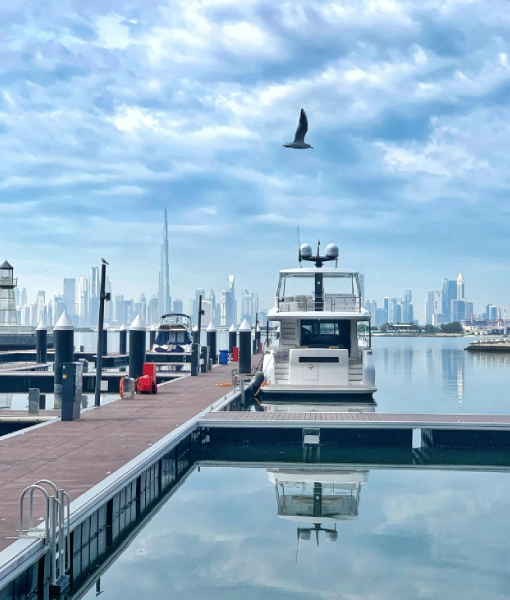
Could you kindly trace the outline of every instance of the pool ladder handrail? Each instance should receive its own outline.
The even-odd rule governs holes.
[[[58,488],[56,484],[46,479],[40,479],[23,490],[20,495],[20,506],[19,537],[43,537],[45,545],[50,546],[51,583],[55,584],[70,569],[70,497],[64,489]],[[45,502],[44,536],[38,525],[34,527],[33,498],[36,491],[42,492]],[[27,528],[24,530],[24,511],[25,497],[29,492],[29,507]],[[44,486],[51,487],[52,495]]]

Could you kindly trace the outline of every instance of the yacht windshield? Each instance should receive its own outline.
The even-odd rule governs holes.
[[[311,348],[329,348],[350,349],[350,322],[346,320],[301,320],[301,346],[305,346]]]
[[[310,296],[314,294],[314,289],[315,283],[314,274],[308,274],[307,276],[283,275],[281,277],[278,294],[280,297],[301,296]],[[355,277],[350,274],[343,276],[328,277],[324,275],[323,280],[324,292],[327,294],[344,295],[358,295],[357,283]]]

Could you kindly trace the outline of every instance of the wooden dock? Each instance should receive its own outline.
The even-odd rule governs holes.
[[[247,428],[304,428],[309,427],[342,429],[347,428],[378,429],[447,429],[476,431],[480,430],[501,431],[510,431],[510,415],[475,415],[382,413],[362,412],[285,412],[211,412],[199,419],[199,425],[206,427]]]
[[[160,387],[157,395],[138,395],[132,400],[121,400],[82,412],[80,420],[72,422],[57,421],[29,430],[17,435],[0,438],[0,551],[6,548],[17,535],[19,512],[19,497],[22,489],[40,479],[50,479],[68,492],[72,501],[80,496],[146,450],[150,446],[196,415],[229,392],[230,387],[217,387],[217,383],[231,383],[231,370],[237,367],[237,362],[215,367],[209,372],[196,377],[183,377]],[[261,356],[253,356],[254,364],[258,364]]]

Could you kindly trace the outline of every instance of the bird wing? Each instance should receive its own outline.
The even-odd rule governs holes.
[[[299,142],[304,143],[304,139],[306,134],[308,130],[308,122],[306,114],[304,110],[305,109],[301,109],[299,124],[295,136],[294,143]]]

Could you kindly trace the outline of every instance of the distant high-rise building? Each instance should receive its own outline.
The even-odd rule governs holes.
[[[436,326],[443,321],[442,316],[442,292],[438,291],[429,291],[427,295],[426,304],[426,324]]]
[[[465,295],[464,282],[461,271],[459,273],[456,284],[457,290],[457,299],[465,299]]]
[[[457,298],[457,282],[449,280],[446,277],[443,282],[442,289],[442,307],[441,311],[443,316],[443,322],[452,322],[452,301]]]
[[[158,303],[162,315],[167,314],[171,312],[172,303],[170,294],[169,271],[169,257],[168,234],[167,209],[165,208],[164,214],[163,241],[161,247],[161,259],[159,275],[159,280]]]
[[[89,280],[85,277],[81,277],[79,284],[79,319],[81,325],[90,325],[89,316]]]
[[[466,301],[463,299],[456,299],[452,301],[452,321],[464,321],[466,318]]]
[[[229,284],[227,292],[225,298],[225,309],[226,323],[227,325],[232,324],[237,325],[237,305],[235,293],[235,275],[229,275]]]
[[[466,300],[466,304],[465,317],[466,321],[470,321],[475,318],[474,317],[474,310],[473,303],[471,302],[467,302]]]
[[[37,324],[42,321],[45,325],[46,323],[44,312],[45,304],[45,291],[38,291],[36,298],[36,317]]]
[[[177,299],[173,301],[173,312],[183,314],[183,303],[181,300]]]
[[[89,282],[89,297],[94,298],[99,297],[100,290],[99,271],[98,267],[91,267],[90,271]]]
[[[22,288],[21,290],[20,301],[21,306],[23,306],[27,305],[27,297],[26,288]]]
[[[76,311],[76,283],[74,278],[64,278],[63,283],[63,301],[66,307],[67,312],[71,320]]]
[[[148,324],[153,325],[159,324],[160,319],[161,315],[159,314],[158,305],[158,300],[156,296],[153,296],[149,301],[147,311]]]

